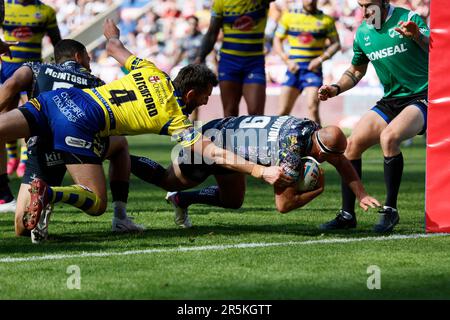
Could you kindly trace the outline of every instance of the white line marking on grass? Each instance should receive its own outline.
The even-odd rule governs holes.
[[[105,257],[158,253],[175,252],[208,251],[234,249],[261,248],[279,246],[295,246],[321,244],[335,244],[370,241],[385,241],[411,239],[427,238],[443,236],[449,236],[450,234],[437,233],[435,234],[423,234],[397,235],[374,237],[352,238],[335,238],[318,240],[296,241],[265,243],[245,243],[225,245],[215,245],[171,248],[163,249],[129,250],[131,251],[115,252],[85,252],[77,254],[60,254],[39,256],[23,257],[8,257],[0,259],[0,263],[27,262],[35,261],[58,260],[75,258],[94,257]]]

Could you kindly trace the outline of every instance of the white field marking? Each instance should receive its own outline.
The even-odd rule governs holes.
[[[0,263],[24,262],[68,259],[90,257],[104,257],[129,255],[150,254],[155,253],[178,252],[203,251],[209,251],[233,249],[259,248],[281,246],[295,246],[321,244],[335,244],[370,241],[385,241],[411,239],[427,238],[443,236],[449,236],[450,234],[440,233],[434,234],[423,234],[397,235],[374,237],[352,238],[335,238],[319,240],[296,241],[265,243],[245,243],[225,245],[214,245],[190,247],[184,247],[161,249],[134,250],[119,252],[85,252],[77,254],[60,254],[39,256],[23,257],[8,257],[0,259]]]

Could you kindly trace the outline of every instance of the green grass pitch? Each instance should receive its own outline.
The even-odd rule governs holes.
[[[417,137],[411,147],[403,148],[405,167],[399,202],[400,220],[392,239],[382,239],[370,230],[379,218],[375,209],[365,213],[358,209],[358,228],[354,230],[324,233],[317,230],[320,224],[334,217],[340,205],[340,189],[338,176],[333,168],[325,164],[326,178],[326,192],[303,208],[284,215],[275,212],[272,188],[249,177],[245,202],[241,210],[228,210],[198,205],[190,208],[191,219],[195,227],[190,230],[179,229],[174,225],[171,207],[164,200],[165,192],[132,177],[128,210],[138,223],[146,225],[147,229],[144,234],[116,235],[111,232],[111,207],[102,217],[91,217],[66,205],[57,205],[49,227],[50,239],[46,244],[33,245],[29,238],[16,238],[13,232],[13,213],[0,215],[0,299],[290,299],[450,299],[450,255],[449,251],[450,237],[441,236],[421,238],[415,236],[424,234],[425,141]],[[380,148],[372,148],[363,157],[363,181],[369,193],[380,200],[384,201],[383,163]],[[171,145],[168,138],[148,135],[129,138],[131,152],[168,164]],[[380,269],[379,289],[369,290],[367,285],[373,273],[368,273],[369,266],[376,266]],[[79,269],[79,282],[71,282],[70,265]],[[67,284],[79,283],[79,289],[70,289]],[[18,179],[12,181],[12,188],[17,191]]]

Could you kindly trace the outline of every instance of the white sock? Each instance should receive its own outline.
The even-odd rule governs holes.
[[[127,203],[126,202],[118,201],[114,201],[113,204],[114,213],[114,217],[115,217],[122,220],[123,218],[124,220],[127,216],[126,211],[126,207]]]

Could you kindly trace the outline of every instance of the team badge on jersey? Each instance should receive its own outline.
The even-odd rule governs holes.
[[[308,32],[301,32],[299,36],[298,36],[300,41],[303,43],[307,44],[312,42],[313,40],[314,42],[314,38],[312,34]]]
[[[152,83],[157,83],[161,81],[159,77],[157,76],[150,76],[149,78],[149,82]]]
[[[255,25],[255,22],[252,17],[245,15],[244,15],[235,20],[234,24],[233,25],[234,28],[241,31],[248,31],[252,30]]]
[[[33,33],[30,27],[23,26],[25,27],[20,27],[16,28],[12,31],[12,35],[16,38],[20,40],[26,40],[32,37],[33,35]]]

